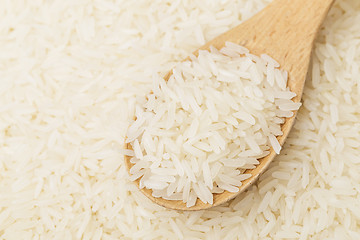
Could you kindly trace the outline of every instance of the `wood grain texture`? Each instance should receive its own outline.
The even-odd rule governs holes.
[[[198,50],[208,49],[211,45],[219,49],[224,46],[226,41],[237,43],[249,49],[252,54],[258,55],[265,53],[272,57],[280,63],[280,68],[288,71],[289,75],[288,86],[298,95],[292,100],[295,102],[300,102],[308,69],[314,40],[323,21],[334,1],[335,0],[275,0],[253,17],[234,28],[212,40],[207,43],[193,53],[197,55]],[[153,197],[150,189],[140,189],[144,194],[154,202],[166,208],[178,210],[198,210],[207,209],[224,203],[234,198],[245,190],[254,183],[265,170],[277,154],[271,149],[270,155],[260,159],[260,163],[255,169],[247,170],[246,173],[252,174],[252,177],[242,182],[242,185],[236,193],[225,192],[220,194],[214,194],[214,205],[206,204],[197,199],[196,205],[189,208],[181,201],[172,201]],[[283,135],[278,137],[281,146],[283,145],[295,121],[296,112],[294,112],[294,116],[286,119],[285,123],[282,126]],[[125,161],[128,171],[132,166],[129,157],[125,157]],[[171,72],[164,77],[166,81],[171,74]],[[126,144],[126,148],[131,149],[130,144]],[[139,179],[134,183],[139,184]]]

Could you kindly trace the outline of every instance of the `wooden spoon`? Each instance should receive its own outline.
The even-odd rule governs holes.
[[[288,71],[288,87],[298,95],[292,100],[295,102],[300,102],[309,65],[313,44],[318,31],[334,0],[275,0],[253,17],[232,29],[210,41],[193,53],[197,56],[198,50],[207,50],[211,45],[219,49],[224,47],[226,40],[244,46],[250,50],[250,53],[260,56],[264,52],[280,63],[280,68]],[[166,208],[178,210],[198,210],[207,209],[224,203],[234,198],[252,185],[267,168],[277,154],[271,149],[270,154],[259,160],[260,164],[254,169],[248,170],[244,173],[249,173],[253,176],[243,181],[238,192],[232,193],[226,191],[220,194],[214,194],[213,204],[206,204],[198,199],[195,205],[189,208],[182,201],[168,200],[161,198],[156,198],[152,196],[152,190],[144,188],[140,190],[154,202]],[[294,123],[296,111],[293,116],[286,119],[282,127],[283,135],[277,138],[282,147]],[[130,170],[133,164],[130,161],[130,157],[125,157],[126,168]],[[164,77],[167,81],[171,72]],[[131,149],[130,144],[126,144],[126,148]],[[139,179],[135,183],[139,186]]]

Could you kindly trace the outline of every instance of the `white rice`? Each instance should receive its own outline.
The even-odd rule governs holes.
[[[208,41],[256,13],[271,0],[195,1],[43,1],[12,1],[1,1],[0,18],[0,239],[178,239],[181,235],[185,239],[223,239],[227,236],[233,239],[285,239],[291,237],[298,239],[360,239],[360,160],[359,155],[360,117],[359,112],[360,86],[358,82],[360,71],[360,0],[338,0],[331,11],[316,42],[309,76],[303,96],[303,107],[299,110],[296,122],[282,150],[268,170],[252,188],[229,203],[204,211],[183,213],[164,209],[147,199],[128,178],[122,155],[130,153],[122,150],[126,131],[135,113],[135,104],[143,104],[140,96],[150,93],[154,71],[162,76],[202,44],[203,38]],[[157,150],[159,159],[165,153],[160,143]],[[225,123],[232,124],[236,119],[228,115]],[[261,203],[267,207],[258,213]],[[272,198],[263,200],[269,191]],[[192,201],[197,200],[191,191]],[[214,169],[213,176],[220,169]]]
[[[181,200],[189,206],[190,191],[194,192],[197,198],[206,203],[213,203],[213,193],[226,190],[232,192],[238,191],[238,187],[242,185],[241,180],[249,178],[252,174],[244,174],[245,169],[253,169],[259,162],[254,156],[260,159],[268,154],[267,149],[271,146],[278,155],[282,148],[275,136],[283,135],[278,119],[282,116],[292,116],[294,110],[298,110],[301,104],[288,99],[296,95],[284,87],[287,83],[287,74],[283,74],[278,68],[279,64],[269,56],[263,53],[262,58],[250,54],[248,49],[228,41],[223,48],[218,51],[214,48],[210,51],[201,50],[197,57],[192,56],[192,60],[179,63],[175,66],[169,79],[166,83],[157,76],[153,81],[160,81],[141,103],[146,103],[137,107],[137,118],[128,129],[128,137],[135,154],[135,164],[130,168],[131,179],[138,179],[139,171],[150,180],[144,180],[141,186],[156,191],[153,196],[166,198],[181,195]],[[270,86],[267,81],[266,71],[271,66],[271,71],[279,74],[276,84]],[[157,158],[155,167],[153,155],[162,155],[156,152],[157,147],[155,142],[160,143],[164,142],[164,148],[160,151],[170,157],[167,158]],[[177,172],[177,175],[167,176],[157,169],[167,171]],[[162,133],[165,125],[168,132],[173,133],[170,138]],[[232,125],[226,120],[228,116],[233,116]],[[263,97],[270,93],[274,98]],[[212,175],[213,169],[217,169],[216,174]],[[199,165],[204,167],[199,173]],[[185,182],[187,188],[182,188]]]

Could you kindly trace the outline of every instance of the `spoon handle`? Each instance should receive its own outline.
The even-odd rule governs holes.
[[[289,86],[297,95],[294,101],[300,101],[307,70],[311,55],[312,47],[318,31],[324,19],[335,0],[275,0],[264,9],[242,25],[240,25],[234,29],[234,33],[241,34],[245,31],[250,32],[249,37],[237,36],[240,40],[238,43],[254,50],[255,54],[267,53],[279,62],[282,68],[289,72]]]
[[[306,42],[308,42],[309,38],[315,38],[319,28],[328,12],[335,0],[276,0],[271,3],[262,11],[257,14],[251,22],[251,25],[256,24],[257,27],[263,26],[265,32],[270,34],[268,35],[274,39],[284,39],[284,42],[294,39],[298,41],[302,41],[302,38],[306,38]],[[267,29],[271,29],[270,33]]]
[[[227,40],[247,47],[253,54],[258,55],[265,53],[271,56],[281,64],[281,68],[286,70],[291,74],[289,78],[289,87],[297,93],[296,101],[301,99],[302,89],[310,59],[312,47],[317,33],[324,19],[335,0],[275,0],[261,11],[246,21],[202,46],[200,49],[208,49],[211,45],[217,48],[222,48]],[[296,77],[297,81],[291,81]],[[294,71],[294,68],[299,68]]]

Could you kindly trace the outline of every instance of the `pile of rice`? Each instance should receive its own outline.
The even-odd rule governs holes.
[[[146,198],[128,178],[121,151],[127,129],[135,113],[134,105],[151,89],[152,74],[163,75],[202,44],[250,17],[270,2],[265,0],[185,1],[118,1],[102,0],[86,1],[5,0],[1,2],[0,17],[0,239],[254,239],[360,239],[360,89],[360,0],[338,0],[329,14],[316,42],[310,73],[303,96],[303,105],[298,114],[296,123],[281,153],[256,185],[227,204],[207,210],[194,212],[179,212],[159,207]]]
[[[168,81],[158,77],[154,79],[154,89],[137,104],[136,119],[128,129],[126,143],[129,143],[133,151],[128,151],[132,165],[130,170],[131,180],[139,179],[139,188],[152,189],[152,196],[170,200],[182,200],[188,208],[194,206],[198,198],[204,203],[213,204],[213,193],[238,192],[243,180],[252,176],[244,170],[255,168],[261,158],[269,155],[271,146],[278,155],[281,148],[276,136],[282,136],[281,125],[287,117],[293,116],[293,111],[300,107],[301,103],[294,103],[291,99],[297,95],[287,88],[288,73],[278,68],[280,64],[264,53],[260,57],[253,55],[244,47],[227,41],[224,47],[219,50],[213,47],[209,50],[200,50],[198,56],[190,55],[190,60],[178,63],[173,69]]]

